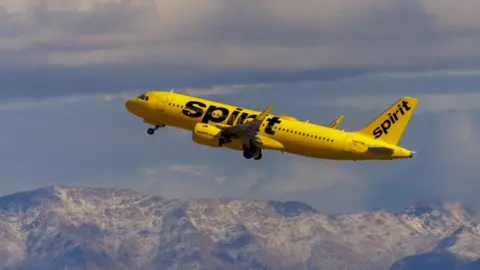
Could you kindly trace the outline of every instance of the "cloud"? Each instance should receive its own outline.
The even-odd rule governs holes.
[[[319,165],[317,160],[303,160],[294,162],[280,175],[270,183],[262,187],[274,194],[279,194],[302,191],[327,189],[341,181],[351,181],[356,177],[355,181],[362,181],[355,176],[355,172],[348,165],[335,162],[330,162],[326,161]]]
[[[433,114],[422,114],[410,128],[405,144],[420,152],[414,159],[399,161],[381,161],[355,162],[316,160],[287,154],[283,155],[269,151],[261,162],[253,163],[242,159],[239,153],[234,151],[208,150],[200,146],[197,150],[202,159],[187,163],[185,171],[194,170],[191,174],[180,172],[170,175],[171,179],[166,190],[161,184],[147,190],[163,193],[174,189],[180,197],[220,197],[253,198],[277,200],[296,200],[303,201],[326,213],[342,213],[374,208],[385,208],[398,211],[415,202],[439,198],[458,201],[480,207],[480,200],[475,192],[480,187],[476,177],[479,173],[476,161],[480,159],[480,149],[475,143],[480,133],[478,118],[478,111],[456,111],[446,110]],[[165,173],[154,181],[165,181]]]
[[[133,188],[149,194],[160,195],[167,198],[178,198],[183,199],[205,197],[217,197],[221,192],[221,185],[226,181],[226,177],[216,173],[211,166],[204,164],[163,163],[144,167],[139,170],[138,174],[133,176],[142,185],[137,185]]]
[[[233,85],[219,85],[208,88],[201,89],[195,88],[191,88],[181,89],[180,92],[184,92],[186,94],[196,96],[203,96],[220,95],[231,94],[243,91],[252,90],[258,90],[267,88],[272,86],[268,84],[235,84]]]
[[[285,2],[272,0],[233,3],[217,0],[172,1],[156,0],[123,1],[115,0],[73,0],[68,2],[53,0],[22,0],[13,2],[2,0],[0,4],[3,8],[0,30],[0,82],[3,87],[0,97],[7,98],[54,96],[76,93],[117,93],[131,89],[178,88],[211,88],[216,85],[225,85],[314,80],[329,80],[385,71],[417,71],[451,69],[478,69],[480,57],[478,50],[480,29],[475,11],[478,4],[472,0],[461,0],[453,2],[420,0],[334,0]]]
[[[447,111],[463,111],[480,110],[480,93],[463,93],[443,93],[421,94],[415,94],[411,96],[419,99],[419,103],[416,110],[416,113],[435,113]],[[365,110],[383,110],[387,108],[402,96],[395,94],[378,94],[370,95],[365,95],[347,96],[331,98],[324,98],[317,100],[300,101],[299,103],[325,107],[336,107],[351,108]]]
[[[429,71],[406,72],[383,72],[385,73],[380,72],[376,74],[372,75],[375,76],[390,78],[408,78],[431,77],[449,77],[472,76],[476,77],[480,76],[480,70],[474,69],[467,70],[451,70]]]
[[[101,101],[109,102],[115,100],[127,100],[127,99],[138,95],[139,91],[132,91],[128,92],[124,92],[113,94],[104,93],[94,94],[83,94],[69,95],[58,97],[30,98],[26,98],[15,100],[8,100],[0,101],[0,111],[17,111],[26,110],[39,109],[47,107],[55,107],[84,102],[88,102]]]
[[[81,99],[77,97],[67,97],[65,98],[55,98],[36,100],[11,101],[0,103],[0,110],[5,111],[26,110],[35,108],[46,107],[56,106],[71,103],[78,103]]]
[[[325,212],[351,211],[360,209],[364,206],[363,202],[368,194],[366,178],[360,172],[360,168],[351,163],[326,162],[291,156],[287,158],[282,158],[284,165],[280,168],[272,168],[277,161],[276,157],[270,157],[271,161],[265,161],[265,165],[252,164],[236,169],[226,164],[220,167],[213,166],[208,162],[199,162],[191,164],[165,164],[141,169],[138,181],[143,185],[134,187],[150,194],[155,194],[170,198],[179,198],[186,199],[190,198],[209,197],[214,198],[223,197],[280,200],[297,200],[306,201],[313,206]],[[328,193],[348,193],[355,189],[355,193],[337,198],[333,197]],[[234,159],[230,158],[228,163],[236,163]]]
[[[359,211],[365,209],[367,201],[370,195],[368,182],[384,175],[384,173],[377,171],[373,173],[369,173],[361,167],[369,165],[367,164],[356,164],[352,162],[320,160],[311,159],[293,156],[291,160],[283,160],[284,164],[284,168],[274,175],[270,174],[256,185],[251,187],[249,191],[260,197],[267,198],[273,200],[293,200],[306,202],[314,207],[321,212],[329,214],[333,213]]]
[[[170,167],[168,168],[171,172],[182,173],[194,176],[199,176],[203,174],[202,172],[205,168],[203,166],[195,165],[177,164],[173,164],[168,166]]]
[[[457,101],[454,96],[446,95],[437,102],[421,100],[420,106],[434,107],[428,110],[439,113],[425,113],[413,118],[402,141],[402,145],[420,152],[415,158],[403,161],[359,162],[315,160],[268,150],[260,162],[244,159],[239,151],[214,149],[193,143],[189,132],[171,128],[162,129],[154,137],[146,134],[147,125],[124,110],[122,99],[131,95],[113,97],[107,93],[90,95],[70,95],[78,99],[35,107],[1,111],[0,120],[4,125],[2,140],[3,179],[0,183],[2,194],[49,185],[64,185],[103,186],[134,189],[147,194],[161,195],[168,198],[221,197],[303,201],[326,213],[348,212],[381,207],[398,210],[414,202],[438,196],[478,203],[476,174],[478,176],[475,160],[479,160],[479,153],[475,143],[478,136],[478,110],[450,110],[452,106],[461,109],[459,102],[472,102],[471,108],[478,96],[461,94]],[[256,88],[244,85],[232,89],[236,91],[257,91],[253,102],[250,95],[245,95],[250,107],[260,105],[264,99],[299,119],[321,120],[324,124],[338,115],[338,111],[326,106],[318,109],[292,102],[292,87],[281,85]],[[350,85],[355,90],[372,88],[369,78],[356,81],[310,84],[297,95],[309,94],[321,96],[330,105],[349,95],[338,94],[335,89]],[[347,106],[344,110],[346,127],[352,123],[364,123],[361,107]],[[378,95],[382,99],[364,107],[380,112],[400,94],[394,92],[389,95]],[[403,88],[406,84],[387,77],[382,83]],[[370,98],[356,92],[355,100],[369,103]],[[222,99],[241,102],[236,95],[225,95]],[[423,86],[414,84],[412,91],[421,90]],[[275,94],[257,89],[272,89]],[[208,88],[202,88],[201,93],[208,94]],[[315,92],[310,89],[323,89],[327,91]],[[219,89],[211,92],[219,94]]]
[[[480,172],[477,161],[480,159],[480,147],[477,143],[480,133],[478,117],[478,112],[466,111],[460,111],[456,112],[443,112],[439,114],[437,119],[434,123],[433,129],[427,131],[426,138],[424,143],[429,145],[427,154],[429,159],[427,163],[422,165],[426,168],[419,168],[419,171],[430,172],[428,177],[419,178],[412,186],[423,186],[427,194],[434,197],[457,201],[479,207],[480,201],[476,192],[480,187],[480,183],[477,176]]]
[[[60,106],[69,104],[92,101],[109,102],[124,101],[137,96],[141,93],[147,91],[169,91],[167,90],[131,90],[117,93],[80,94],[62,96],[62,97],[25,98],[21,99],[0,101],[0,111],[13,111],[38,109],[46,107]],[[177,89],[179,90],[171,89],[173,91],[199,97],[233,94],[242,91],[257,90],[268,87],[270,85],[262,84],[254,84],[250,85],[244,85],[214,86],[210,88],[205,88],[201,89],[195,88]]]
[[[460,30],[464,31],[473,30],[478,30],[480,27],[480,19],[478,15],[478,11],[480,8],[480,2],[473,0],[465,0],[454,2],[446,0],[420,0],[419,2],[422,6],[426,14],[430,16],[436,23],[438,28],[453,31]]]

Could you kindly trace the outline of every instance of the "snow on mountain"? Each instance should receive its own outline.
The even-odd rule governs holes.
[[[451,269],[473,269],[480,264],[480,226],[475,223],[474,214],[457,203],[441,202],[413,205],[401,213],[393,213],[383,210],[332,216],[323,215],[304,203],[251,200],[219,199],[167,200],[160,197],[148,196],[129,190],[94,188],[49,187],[0,197],[0,269],[36,269],[226,269],[370,269],[444,269],[431,267],[440,261]]]

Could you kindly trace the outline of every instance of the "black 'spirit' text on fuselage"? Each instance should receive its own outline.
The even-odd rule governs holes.
[[[237,108],[230,114],[230,110],[224,107],[213,105],[208,106],[204,103],[199,101],[190,101],[185,104],[185,109],[182,110],[182,113],[186,116],[192,118],[198,118],[202,117],[201,122],[204,123],[214,122],[215,123],[221,123],[227,120],[226,124],[231,125],[240,124],[244,123],[248,119],[255,119],[257,116],[257,114],[250,114],[247,112],[241,112],[244,110],[241,108]],[[274,116],[266,119],[267,123],[264,132],[271,135],[275,134],[273,128],[275,124],[279,124],[282,122],[278,117]],[[218,112],[218,115],[215,115],[215,112]]]

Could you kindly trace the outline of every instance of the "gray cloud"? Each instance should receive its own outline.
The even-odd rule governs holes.
[[[367,199],[370,206],[378,206],[379,202],[389,208],[400,209],[413,202],[426,201],[440,199],[458,201],[476,208],[480,207],[480,199],[476,192],[480,187],[478,179],[479,170],[477,164],[480,157],[480,149],[476,141],[479,135],[478,122],[478,111],[460,111],[454,112],[447,111],[432,115],[422,115],[416,117],[418,121],[408,129],[410,135],[406,143],[419,152],[412,162],[397,165],[383,180],[370,182],[372,192]]]
[[[445,111],[465,111],[469,112],[473,110],[480,110],[480,93],[468,93],[464,92],[454,93],[433,93],[427,94],[421,93],[412,95],[419,100],[419,105],[416,110],[415,114],[422,113],[433,113]],[[385,93],[374,95],[358,94],[354,96],[346,96],[331,98],[326,98],[315,100],[311,99],[298,102],[302,104],[309,104],[317,106],[349,108],[355,108],[364,110],[383,109],[387,108],[402,96],[401,94]]]
[[[337,79],[368,73],[389,70],[431,70],[447,68],[458,69],[478,67],[479,26],[476,12],[478,3],[468,0],[456,1],[449,4],[439,1],[417,0],[361,0],[357,1],[337,0],[281,2],[271,0],[231,2],[215,0],[189,1],[171,1],[151,0],[133,1],[99,0],[62,2],[54,0],[43,1],[23,0],[14,2],[0,1],[4,8],[0,30],[0,82],[4,88],[0,92],[0,98],[14,98],[29,96],[60,95],[70,92],[113,92],[131,89],[195,87],[210,87],[214,85]]]
[[[465,79],[459,89],[452,89],[452,81],[436,78],[446,73],[432,70],[450,69],[449,73],[478,76],[480,26],[479,1],[381,0],[264,1],[182,0],[175,1],[147,0],[139,1],[93,0],[87,1],[29,0],[10,1],[0,0],[0,47],[1,119],[4,126],[1,143],[3,160],[1,190],[6,193],[50,184],[130,187],[146,192],[172,197],[209,196],[251,197],[303,200],[326,212],[359,210],[369,206],[399,208],[414,201],[439,196],[479,204],[475,177],[478,173],[474,161],[480,157],[474,141],[479,135],[475,124],[478,94],[452,95],[456,91],[470,92],[479,80]],[[158,136],[147,136],[143,123],[125,112],[122,99],[146,89],[184,88],[186,92],[207,95],[250,90],[252,86],[270,84],[278,94],[257,93],[261,98],[253,99],[248,94],[248,107],[261,106],[270,101],[277,108],[296,117],[326,124],[340,113],[347,115],[342,127],[361,126],[401,95],[421,93],[419,111],[426,110],[436,114],[418,114],[412,120],[401,144],[419,151],[417,158],[407,161],[332,164],[269,152],[261,163],[246,162],[238,152],[213,150],[194,144],[189,133],[167,128]],[[292,103],[292,89],[311,93],[320,89],[324,105],[344,106],[345,110],[333,110],[327,106],[317,108]],[[342,83],[304,84],[301,89],[285,83],[338,80],[373,73],[385,76],[376,81],[350,80]],[[353,99],[344,93],[380,91],[378,89],[394,90],[396,94]],[[223,96],[220,101],[241,103],[241,97]],[[404,84],[387,76],[406,76],[411,76]],[[419,73],[432,77],[428,82],[415,78]],[[429,92],[445,91],[439,97]]]
[[[375,207],[388,208],[398,210],[413,202],[438,197],[480,204],[478,197],[474,192],[478,186],[475,178],[478,174],[475,161],[480,157],[475,143],[478,133],[477,113],[470,111],[452,112],[448,110],[435,110],[428,114],[416,114],[412,119],[401,141],[402,145],[419,152],[416,158],[402,161],[368,162],[334,162],[311,159],[268,151],[261,163],[243,159],[240,152],[223,149],[213,149],[193,143],[189,132],[171,128],[163,129],[153,137],[146,134],[147,126],[139,119],[127,113],[123,106],[123,95],[100,95],[80,98],[57,99],[41,104],[30,102],[5,106],[0,118],[4,125],[1,142],[2,178],[0,185],[3,194],[48,185],[69,185],[123,187],[171,198],[206,197],[265,198],[279,200],[302,200],[327,213],[352,211]],[[286,105],[276,106],[278,112],[290,111],[291,115],[304,120],[306,116],[316,123],[327,123],[340,113],[344,113],[346,117],[340,128],[352,129],[352,125],[361,126],[380,113],[385,105],[374,109],[350,108],[335,110],[324,106],[310,111],[310,106],[299,105],[283,98],[291,95],[291,88],[277,90],[283,95],[272,95],[267,91],[256,91],[258,100],[267,100],[275,105],[284,102],[291,105],[290,110]],[[237,96],[242,96],[247,100],[249,108],[260,108],[260,101],[252,101],[251,96],[231,94],[211,97],[218,101],[241,103]],[[213,94],[223,94],[226,89],[219,88]],[[200,94],[212,94],[203,88]],[[329,91],[322,95],[329,100]],[[320,88],[322,84],[316,84],[312,88]]]

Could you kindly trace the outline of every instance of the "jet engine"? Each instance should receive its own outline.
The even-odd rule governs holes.
[[[214,147],[221,147],[222,145],[231,141],[230,139],[224,137],[222,130],[212,125],[207,124],[203,123],[197,123],[194,128],[192,132],[192,140],[197,143],[203,145]]]

